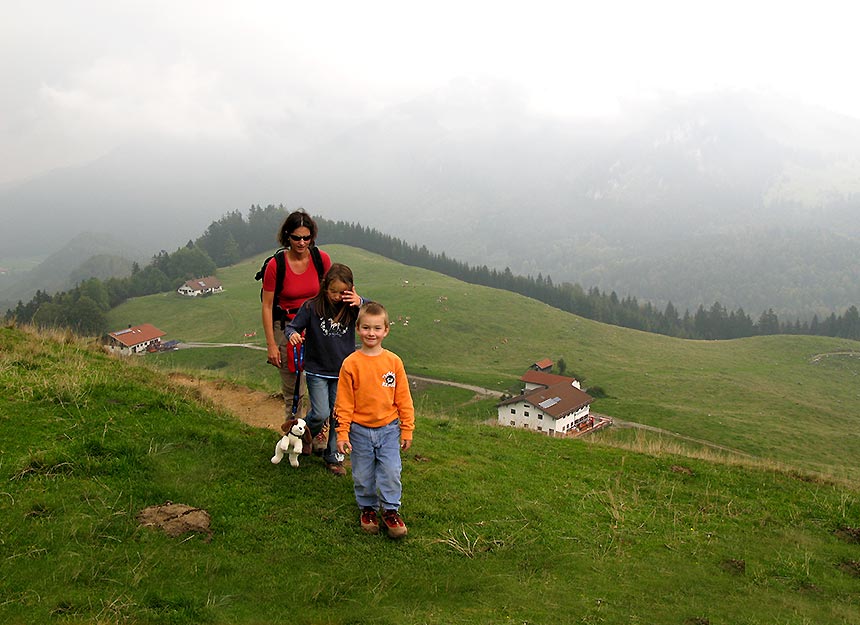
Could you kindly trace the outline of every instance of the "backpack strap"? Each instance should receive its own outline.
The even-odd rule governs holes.
[[[286,269],[286,260],[284,256],[284,250],[283,248],[276,251],[273,257],[276,263],[276,277],[272,308],[273,320],[278,321],[283,332],[286,322],[286,313],[279,307],[279,300],[285,279]]]
[[[325,272],[323,262],[319,248],[314,245],[310,249],[311,257],[317,273],[320,283],[324,276]]]
[[[276,263],[276,278],[274,294],[274,306],[277,306],[283,287],[285,279],[286,269],[285,249],[283,248],[276,251],[273,257]]]

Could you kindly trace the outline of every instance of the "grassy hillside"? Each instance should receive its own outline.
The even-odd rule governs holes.
[[[316,458],[304,459],[299,469],[269,463],[276,436],[202,408],[193,396],[154,371],[93,352],[73,340],[35,336],[0,327],[0,480],[0,577],[3,581],[0,623],[351,624],[637,623],[842,624],[855,623],[860,609],[860,501],[854,488],[794,478],[791,474],[637,453],[484,425],[419,410],[415,443],[404,464],[404,512],[411,534],[400,543],[360,532],[350,481],[330,476]],[[211,532],[170,537],[135,520],[142,508],[168,501],[204,508],[211,516]]]
[[[713,442],[754,456],[851,479],[859,478],[860,437],[854,435],[860,426],[860,346],[856,342],[823,337],[771,336],[719,342],[681,340],[593,322],[508,292],[468,284],[418,268],[405,266],[355,248],[329,246],[333,258],[354,268],[359,293],[385,303],[395,324],[385,345],[401,354],[410,373],[474,383],[501,391],[518,389],[517,379],[528,365],[544,356],[567,361],[568,369],[588,386],[601,386],[609,395],[592,404],[595,411]],[[251,279],[263,257],[218,271],[226,292],[206,299],[185,298],[172,293],[133,300],[109,313],[113,328],[149,321],[167,332],[167,337],[193,341],[230,342],[251,341],[264,346],[259,309],[259,284]],[[206,350],[170,355],[164,360],[194,369],[206,369],[275,391],[279,380],[261,352],[244,349]],[[243,334],[256,329],[257,337],[245,340]],[[614,438],[620,433],[611,431],[603,437]]]

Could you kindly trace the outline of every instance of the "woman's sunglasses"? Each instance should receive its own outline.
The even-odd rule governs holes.
[[[292,241],[311,241],[313,237],[311,236],[313,235],[302,236],[300,235],[290,234],[289,237]]]

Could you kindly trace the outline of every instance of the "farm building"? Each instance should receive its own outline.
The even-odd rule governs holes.
[[[551,371],[554,363],[550,358],[544,358],[531,365],[530,369],[541,372],[547,372]]]
[[[581,386],[579,382],[573,378],[569,377],[530,369],[519,379],[524,383],[524,390],[529,391],[541,387],[546,387],[565,382],[570,382],[576,388],[581,390]]]
[[[109,333],[106,338],[105,343],[105,348],[112,352],[118,352],[122,354],[134,354],[146,352],[150,346],[157,346],[160,342],[161,337],[165,335],[165,333],[149,323],[136,326],[131,326],[126,329]]]
[[[579,382],[572,378],[529,369],[521,378],[524,383],[524,388],[521,394],[501,402],[498,406],[498,425],[524,428],[539,431],[551,436],[561,436],[590,429],[594,424],[594,420],[590,413],[590,405],[594,398],[581,390]]]
[[[218,293],[223,291],[222,282],[213,276],[200,278],[187,281],[177,289],[177,292],[186,296],[193,297]]]

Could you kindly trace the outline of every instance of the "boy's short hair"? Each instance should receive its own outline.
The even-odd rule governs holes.
[[[356,322],[357,326],[361,321],[363,316],[369,315],[378,316],[383,316],[384,320],[384,324],[387,329],[389,326],[389,319],[387,311],[383,305],[377,302],[372,301],[365,304],[360,308]]]

